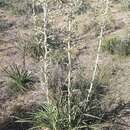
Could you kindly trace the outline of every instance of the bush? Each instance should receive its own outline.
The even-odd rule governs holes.
[[[32,2],[29,0],[0,0],[0,7],[10,10],[13,14],[18,15],[23,15],[29,13],[29,12],[32,13]],[[36,11],[40,8],[36,7]]]
[[[52,61],[56,61],[61,62],[66,58],[66,54],[65,56],[66,52],[65,49],[64,49],[66,45],[63,40],[59,37],[61,36],[57,36],[61,33],[59,30],[54,30],[52,28],[50,32],[46,32],[48,33],[47,41],[48,53],[49,51],[48,55],[52,58]],[[34,34],[31,36],[31,40],[28,40],[29,44],[28,45],[28,51],[30,56],[39,61],[40,57],[44,57],[44,51],[45,53],[43,44],[44,42],[44,38],[43,34],[39,33],[38,34]],[[42,26],[43,23],[44,22],[39,20],[37,24],[41,24],[38,26]],[[38,45],[39,40],[40,42]]]
[[[87,96],[88,90],[90,86],[90,81],[89,81],[85,79],[80,75],[78,75],[75,82],[74,80],[72,84],[72,88],[71,93],[72,91],[71,100],[71,129],[75,130],[79,129],[81,130],[88,129],[92,126],[91,125],[97,124],[99,123],[100,124],[105,111],[103,108],[102,103],[103,105],[103,100],[105,93],[105,89],[104,84],[97,80],[95,80],[94,85],[94,87],[92,93],[91,93],[89,101],[87,103]],[[68,100],[67,93],[67,86],[64,86],[58,89],[62,89],[62,94],[61,94],[57,91],[59,90],[55,91],[55,96],[57,96],[57,98],[53,98],[53,103],[51,104],[44,104],[37,110],[31,114],[27,120],[25,118],[25,122],[26,122],[30,121],[33,125],[33,128],[36,129],[40,130],[41,129],[60,130],[68,130],[69,128],[68,113],[68,109],[67,98]],[[52,95],[54,95],[53,92]]]
[[[0,31],[4,31],[8,29],[14,25],[14,23],[12,22],[10,22],[6,20],[0,20]]]
[[[91,94],[88,103],[87,100],[88,90],[90,86],[90,81],[85,79],[82,75],[78,75],[78,76],[75,83],[73,83],[72,89],[72,95],[71,99],[72,103],[71,102],[72,109],[71,107],[72,113],[72,127],[74,127],[87,126],[89,129],[89,125],[92,125],[96,123],[100,123],[101,122],[104,111],[102,105],[103,105],[102,103],[105,93],[106,88],[104,87],[105,85],[98,80],[96,80],[94,81],[94,85],[93,90]]]
[[[33,122],[34,127],[41,129],[45,129],[48,128],[51,130],[57,130],[58,126],[57,127],[58,123],[58,111],[56,107],[52,105],[48,104],[44,104],[39,110],[38,108],[38,111],[32,114],[32,120],[34,123]]]
[[[130,1],[128,0],[120,0],[122,7],[124,10],[129,10],[130,8]]]
[[[32,124],[32,128],[29,129],[39,130],[43,129],[56,130],[65,130],[60,128],[63,128],[63,121],[64,123],[65,124],[67,117],[63,119],[63,118],[60,117],[63,116],[58,109],[57,106],[46,103],[45,103],[39,107],[36,111],[32,112],[28,115],[28,117],[23,119],[16,116],[17,121],[16,122],[24,123],[22,122]],[[65,129],[65,126],[64,127]]]
[[[100,122],[105,110],[103,108],[103,100],[105,93],[106,88],[104,86],[106,85],[104,84],[98,80],[95,80],[94,83],[93,91],[92,92],[90,98],[88,102],[87,101],[88,90],[90,86],[90,81],[85,79],[83,75],[81,74],[77,74],[76,78],[72,81],[71,100],[71,127],[75,129],[75,128],[79,128],[82,126],[86,128],[90,126],[88,125],[92,125],[96,123],[100,123]],[[59,110],[60,110],[60,113],[66,117],[61,116],[62,120],[61,124],[62,128],[60,129],[67,130],[69,125],[70,124],[68,124],[64,122],[68,122],[68,118],[67,101],[68,100],[67,95],[67,87],[64,83],[59,89],[58,91],[56,87],[55,86],[58,84],[54,85],[56,84],[52,85],[51,89],[54,89],[54,93],[55,97],[52,97],[57,101],[55,101]],[[63,120],[66,119],[65,121]],[[84,129],[83,127],[82,129]],[[65,126],[67,127],[64,127]]]
[[[102,46],[103,51],[106,51],[110,53],[111,54],[117,54],[123,56],[128,56],[130,53],[130,39],[129,38],[125,39],[121,39],[117,37],[113,37],[115,38],[110,38],[105,40]]]
[[[80,15],[86,13],[87,11],[91,9],[91,5],[88,3],[84,2],[83,1],[81,5],[80,3],[80,6],[76,9],[75,14]]]
[[[3,70],[6,72],[6,76],[10,79],[9,86],[12,93],[15,94],[15,93],[17,94],[19,92],[24,92],[32,86],[33,82],[33,78],[32,74],[28,72],[28,71],[21,68],[16,65],[11,65],[9,69]]]
[[[35,43],[32,43],[28,45],[28,51],[32,58],[33,58],[38,61],[39,61],[41,56],[43,57],[44,55],[44,47],[43,49],[40,43],[39,45]]]
[[[0,0],[0,7],[4,7],[8,5],[7,2],[7,0]]]

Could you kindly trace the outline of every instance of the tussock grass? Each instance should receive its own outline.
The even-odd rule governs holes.
[[[115,54],[123,56],[127,56],[130,55],[130,39],[129,38],[123,39],[122,39],[118,37],[111,37],[113,38],[109,38],[104,40],[104,44],[102,46],[103,51],[105,51],[109,52],[109,53],[114,55]]]
[[[0,20],[0,31],[4,31],[7,30],[15,24],[6,20]]]
[[[5,69],[4,72],[5,70],[6,75],[9,79],[9,86],[11,93],[15,95],[16,94],[20,92],[24,92],[28,89],[33,85],[33,77],[31,73],[26,70],[23,69],[16,65],[11,65],[9,69]]]
[[[90,3],[84,2],[82,1],[81,5],[80,3],[79,5],[77,9],[77,11],[76,9],[74,13],[78,15],[84,14],[85,13],[89,10],[93,8],[91,7]]]

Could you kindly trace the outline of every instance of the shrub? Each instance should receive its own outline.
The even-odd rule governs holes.
[[[88,128],[95,124],[101,123],[105,110],[104,110],[102,105],[103,103],[103,99],[105,92],[104,86],[100,81],[96,80],[95,80],[94,84],[94,88],[90,96],[90,98],[88,102],[87,101],[87,96],[88,90],[90,86],[90,81],[89,81],[85,79],[80,75],[78,75],[75,82],[74,80],[72,84],[72,88],[71,93],[72,91],[71,100],[71,129],[75,130],[79,129],[83,130]],[[58,91],[59,90],[55,91],[55,96],[59,97],[57,98],[53,98],[53,103],[51,104],[44,104],[34,112],[30,114],[29,118],[26,120],[25,118],[25,122],[30,122],[33,124],[33,128],[31,129],[36,129],[40,130],[41,129],[60,130],[67,130],[69,129],[68,116],[67,91],[67,86],[65,86],[58,89],[62,89],[62,94],[58,95]],[[53,92],[52,95],[54,95]]]
[[[72,90],[71,104],[72,108],[71,107],[72,113],[71,111],[72,121],[72,127],[77,127],[84,126],[89,128],[89,125],[94,125],[92,124],[99,123],[102,119],[102,118],[104,111],[102,105],[103,98],[105,94],[105,90],[106,90],[103,83],[102,84],[99,80],[95,80],[94,83],[94,85],[92,93],[91,93],[89,101],[87,102],[88,89],[89,89],[91,81],[85,79],[82,75],[78,75],[78,76],[75,83],[73,83]]]
[[[14,1],[10,2],[11,6],[10,7],[12,13],[16,15],[22,15],[27,14],[30,10],[30,5],[31,3],[27,0],[28,1],[22,0],[12,0]]]
[[[10,10],[13,14],[18,15],[23,15],[29,13],[29,12],[32,13],[32,2],[29,0],[0,0],[0,7],[6,8],[6,9]],[[38,10],[38,7],[35,8]]]
[[[0,7],[4,7],[8,5],[7,2],[7,0],[0,0]]]
[[[6,20],[0,20],[0,31],[4,31],[8,29],[14,25],[14,23],[13,22],[9,22]]]
[[[11,65],[9,69],[3,70],[6,72],[6,76],[9,77],[10,80],[9,85],[11,91],[14,95],[15,93],[17,94],[19,92],[24,92],[32,86],[33,82],[33,78],[32,74],[28,72],[28,71],[21,68],[16,65]]]
[[[39,44],[32,43],[28,45],[28,51],[31,56],[32,57],[37,60],[39,61],[41,56],[44,56],[44,48],[42,48],[41,44],[37,45]]]
[[[58,62],[62,62],[62,59],[63,61],[66,57],[65,53],[66,53],[65,49],[63,48],[65,48],[65,44],[60,37],[61,36],[57,36],[60,34],[59,30],[52,30],[52,28],[50,32],[48,32],[47,42],[48,52],[49,52],[48,55],[51,56],[52,61],[56,61],[57,60]],[[43,57],[44,55],[44,45],[43,47],[44,38],[43,34],[39,33],[38,34],[34,34],[31,36],[31,40],[28,40],[29,44],[28,45],[28,51],[31,56],[32,57],[37,60],[39,61],[40,57]],[[38,26],[42,26],[42,22],[43,24],[42,20],[41,23],[36,23],[41,25]],[[40,42],[38,45],[39,40]]]
[[[75,14],[80,15],[86,13],[89,9],[90,11],[91,7],[89,3],[83,2],[82,1],[82,5],[81,3],[80,6],[76,9]]]
[[[130,8],[130,1],[128,0],[120,0],[122,7],[124,10],[129,10]]]
[[[49,128],[51,130],[57,130],[58,120],[58,111],[56,107],[52,105],[48,104],[44,104],[39,110],[38,108],[38,111],[32,114],[32,120],[34,123],[34,127],[41,129],[44,129]]]
[[[100,123],[102,117],[104,113],[103,104],[104,103],[102,103],[106,88],[104,86],[106,85],[104,84],[98,80],[95,80],[94,83],[94,88],[91,94],[90,99],[87,103],[87,100],[88,90],[90,86],[90,81],[85,79],[83,75],[81,74],[77,74],[76,78],[72,81],[71,100],[71,127],[75,129],[75,128],[79,128],[82,126],[86,128],[90,126],[88,125],[92,125],[96,123]],[[67,114],[68,116],[67,107],[67,87],[64,83],[59,89],[58,91],[56,87],[55,86],[58,84],[54,85],[56,84],[52,85],[51,89],[54,89],[54,94],[51,94],[55,96],[56,97],[52,97],[57,101],[55,101],[57,105],[58,109],[60,109],[60,113],[66,117],[61,116],[62,120],[65,119],[67,119],[61,123],[62,128],[61,129],[65,130],[69,129],[67,127],[70,126],[66,123],[65,124],[63,123],[68,121]],[[65,126],[67,126],[66,127],[62,127]],[[84,129],[83,127],[82,129]]]
[[[128,56],[130,53],[130,39],[129,38],[125,39],[121,39],[117,37],[113,37],[115,38],[110,38],[105,40],[102,46],[103,51],[107,51],[111,54],[117,54],[123,56]]]
[[[34,125],[32,127],[31,129],[39,130],[43,129],[56,130],[61,130],[61,127],[62,129],[63,130],[64,130],[65,126],[64,127],[64,129],[63,127],[63,121],[65,125],[66,120],[66,118],[62,119],[64,118],[61,118],[61,116],[65,117],[65,115],[62,115],[58,109],[57,106],[46,103],[45,103],[39,107],[35,112],[32,112],[28,115],[29,117],[23,119],[18,117],[16,117],[17,121],[15,122],[22,122],[20,123],[27,122]]]

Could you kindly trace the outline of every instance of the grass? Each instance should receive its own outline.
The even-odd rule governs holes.
[[[71,125],[72,129],[75,129],[80,127],[83,126],[86,128],[93,124],[98,123],[99,123],[102,121],[102,117],[104,113],[104,110],[102,106],[103,105],[102,102],[104,98],[105,92],[106,91],[105,84],[101,82],[97,79],[94,83],[94,88],[90,96],[90,99],[88,103],[87,100],[87,96],[88,90],[90,86],[90,81],[84,78],[83,73],[77,73],[76,76],[75,80],[72,81],[72,84],[71,89],[72,87],[71,94],[72,92],[71,99]],[[64,128],[65,127],[60,128],[63,129],[67,130],[68,128],[68,124],[63,124],[68,121],[66,120],[69,118],[66,118],[68,114],[67,105],[67,85],[66,87],[64,83],[59,89],[55,86],[57,85],[55,81],[53,86],[51,83],[51,89],[54,89],[52,95],[54,96],[55,94],[55,97],[52,98],[56,99],[52,102],[57,102],[54,104],[57,104],[57,108],[59,109],[61,114],[65,116],[66,117],[61,116],[63,122],[61,122],[61,126],[67,126]],[[64,122],[63,119],[66,119]],[[59,92],[60,90],[61,92],[61,93]],[[84,128],[80,129],[82,130]],[[56,75],[55,77],[57,77]],[[52,88],[53,87],[55,88]]]
[[[60,30],[53,30],[53,29],[49,32],[48,33],[47,43],[48,45],[48,52],[49,52],[48,54],[55,63],[55,61],[62,62],[65,58],[66,60],[66,50],[64,49],[66,45],[64,42],[60,37],[61,36],[58,36],[60,32],[58,31]],[[28,51],[29,55],[35,59],[35,60],[39,61],[40,57],[44,57],[44,53],[45,53],[43,44],[44,40],[44,38],[41,32],[36,35],[32,35],[31,37],[31,40],[28,40],[29,44],[28,45]],[[43,22],[44,21],[39,21],[41,20],[39,17],[38,22],[40,23],[36,23],[39,25],[37,26],[42,26]],[[40,43],[37,42],[40,41]]]
[[[24,15],[32,11],[31,8],[31,2],[28,0],[0,0],[0,7],[2,7],[4,9],[9,9],[7,10],[11,11],[12,14],[17,15]]]
[[[98,123],[102,120],[103,111],[104,111],[102,107],[102,101],[105,94],[105,89],[104,84],[102,84],[99,80],[95,80],[94,83],[94,88],[90,96],[90,99],[87,103],[87,95],[90,84],[90,81],[85,79],[82,75],[78,75],[77,79],[75,83],[73,83],[72,97],[71,98],[72,104],[71,102],[72,110],[72,121],[73,127],[87,126],[88,127],[93,124]]]
[[[39,61],[41,56],[43,57],[44,55],[44,48],[42,48],[41,44],[37,45],[39,44],[32,43],[30,45],[29,43],[28,50],[28,51],[32,58],[33,58]]]
[[[59,130],[61,126],[60,127],[61,123],[60,125],[61,121],[61,118],[60,120],[61,115],[58,110],[56,106],[54,105],[44,103],[44,104],[39,107],[35,112],[31,113],[30,114],[29,118],[25,119],[16,118],[19,119],[15,122],[22,122],[20,123],[26,122],[34,124],[32,125],[34,126],[30,129],[38,130],[45,129],[55,130]]]
[[[82,2],[78,8],[76,9],[75,14],[80,15],[85,13],[89,10],[92,9],[91,5],[89,3],[85,2],[82,1]]]
[[[9,85],[10,89],[13,94],[16,94],[20,92],[24,92],[32,86],[33,82],[33,78],[32,74],[28,72],[28,71],[21,68],[16,65],[11,65],[9,69],[4,70],[6,74],[6,76],[9,78],[10,82],[9,80]]]
[[[123,39],[122,39],[118,37],[114,37],[106,39],[105,39],[103,44],[102,47],[103,51],[106,51],[113,55],[116,54],[122,56],[126,56],[130,55],[130,39],[129,38]]]
[[[39,108],[37,112],[32,114],[33,119],[32,117],[33,122],[35,122],[34,125],[34,129],[35,127],[39,128],[44,129],[48,128],[52,130],[57,130],[58,116],[58,111],[56,107],[52,105],[48,104],[46,104],[42,105],[42,107],[40,109]]]
[[[120,0],[121,4],[123,9],[127,11],[128,10],[130,10],[130,1],[128,0]]]
[[[73,81],[72,86],[72,88],[71,93],[72,91],[71,100],[71,130],[82,130],[90,128],[92,125],[96,124],[100,124],[102,120],[102,116],[104,115],[105,110],[104,110],[102,105],[104,96],[105,94],[105,89],[104,84],[97,80],[95,80],[94,84],[94,88],[90,96],[90,98],[89,102],[86,101],[87,97],[88,89],[90,85],[90,81],[85,79],[82,75],[79,74],[76,79],[76,81]],[[42,130],[40,129],[60,130],[68,130],[69,128],[68,119],[67,94],[66,89],[68,89],[64,85],[64,88],[59,88],[62,89],[62,95],[58,95],[58,91],[55,91],[55,95],[59,97],[53,99],[53,103],[49,104],[44,103],[43,105],[34,112],[30,114],[29,118],[26,120],[27,119],[22,119],[21,122],[25,121],[26,122],[31,122],[33,125],[34,126],[30,129]],[[51,94],[54,95],[54,93]]]
[[[0,0],[0,7],[4,7],[8,5],[7,0]]]
[[[0,20],[0,31],[4,31],[9,29],[9,28],[13,26],[14,23],[11,23],[6,20]]]

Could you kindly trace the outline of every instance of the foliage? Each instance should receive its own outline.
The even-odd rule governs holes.
[[[0,0],[0,7],[7,8],[14,14],[17,15],[23,15],[29,13],[33,12],[32,11],[32,4],[30,0]]]
[[[89,3],[84,2],[83,1],[77,9],[76,8],[75,14],[80,15],[86,13],[89,9],[90,11],[91,7]]]
[[[39,44],[31,43],[30,45],[29,43],[28,50],[28,51],[31,56],[32,57],[37,60],[39,61],[41,56],[44,56],[44,48],[42,48],[41,44]]]
[[[62,120],[64,118],[61,118],[61,116],[65,117],[65,115],[62,115],[58,109],[57,106],[51,104],[45,103],[42,105],[37,109],[33,112],[30,113],[27,118],[22,119],[23,117],[22,118],[16,117],[17,121],[15,122],[21,122],[19,123],[27,122],[31,124],[33,124],[32,128],[29,129],[34,130],[32,129],[36,130],[34,129],[38,130],[45,129],[56,130],[61,128],[63,124],[63,121],[65,125],[66,120],[65,122],[66,119]]]
[[[102,117],[104,113],[104,110],[102,106],[102,103],[106,88],[104,86],[106,85],[98,80],[98,79],[94,81],[94,88],[91,94],[89,102],[87,102],[87,96],[88,90],[90,86],[90,81],[84,78],[83,73],[79,72],[76,74],[76,78],[72,81],[72,87],[71,94],[72,92],[71,99],[71,125],[74,129],[78,127],[84,126],[86,128],[90,126],[88,125],[92,125],[96,123],[100,123]],[[68,114],[67,109],[67,87],[65,83],[59,84],[60,87],[58,88],[57,78],[56,78],[54,84],[51,84],[51,89],[55,89],[52,92],[54,102],[57,104],[57,108],[61,111],[59,112],[64,114],[61,115],[65,115],[66,118]],[[68,124],[63,125],[64,122],[65,124],[65,120],[61,122],[62,125],[60,126],[67,126],[61,128],[67,130]],[[58,79],[58,82],[60,82],[60,76]],[[60,116],[64,119],[66,119],[66,123],[67,121],[67,119]],[[63,75],[61,74],[57,73],[59,74],[57,75]],[[57,77],[56,75],[54,76]],[[62,80],[63,76],[61,79]]]
[[[58,117],[58,111],[56,107],[52,105],[48,104],[44,104],[44,106],[43,104],[39,110],[38,108],[38,111],[32,114],[32,120],[34,123],[34,129],[35,127],[40,129],[42,128],[43,129],[48,128],[52,130],[56,130],[57,129]]]
[[[121,39],[117,37],[113,37],[105,40],[103,45],[102,46],[103,51],[107,51],[111,54],[117,54],[123,56],[128,56],[130,53],[130,39],[129,38],[123,39]]]
[[[23,15],[28,13],[31,12],[31,7],[32,5],[30,1],[28,0],[12,0],[14,1],[10,2],[11,6],[10,4],[10,8],[13,14],[18,15]]]
[[[4,31],[13,26],[14,23],[9,22],[6,20],[0,20],[0,31]]]
[[[66,52],[64,48],[65,48],[65,44],[60,37],[61,36],[57,36],[62,32],[60,32],[57,30],[52,30],[50,31],[49,31],[47,35],[48,35],[47,39],[48,49],[49,54],[53,62],[54,61],[61,62],[66,59]],[[43,37],[42,33],[38,33],[36,34],[31,36],[31,40],[27,41],[29,42],[28,47],[28,51],[30,56],[39,61],[40,57],[43,57],[44,55],[44,49],[43,45],[42,45],[44,41],[44,37]],[[41,22],[39,21],[40,22],[36,24],[40,24],[37,26],[42,26],[42,20]]]
[[[102,84],[99,80],[95,80],[93,89],[94,88],[90,96],[90,99],[87,103],[88,88],[89,90],[90,85],[90,81],[86,80],[83,76],[84,75],[79,74],[76,79],[76,81],[77,82],[73,83],[72,90],[71,104],[72,108],[72,126],[75,127],[85,126],[89,127],[89,125],[91,125],[97,122],[100,122],[103,114],[102,101],[105,93],[105,89],[104,84]]]
[[[68,114],[71,114],[71,126],[73,130],[82,129],[80,130],[88,129],[95,124],[100,124],[105,111],[103,107],[103,99],[106,91],[105,84],[98,79],[94,81],[93,89],[90,95],[89,101],[87,101],[88,91],[91,83],[92,82],[84,78],[85,76],[83,72],[76,73],[75,79],[70,77],[72,81],[70,103],[71,101],[71,113],[68,113],[68,102],[67,104],[68,96],[66,78],[66,74],[63,78],[59,86],[59,78],[57,78],[55,83],[48,87],[52,90],[50,95],[52,96],[52,104],[44,104],[36,111],[30,114],[28,120],[21,120],[21,122],[29,122],[33,124],[33,127],[30,129],[35,129],[42,130],[40,129],[61,130],[68,130],[69,128]],[[33,78],[31,74],[26,70],[20,68],[16,65],[10,67],[10,69],[5,70],[6,74],[10,79],[10,87],[13,92],[24,92],[31,86],[33,82]],[[66,46],[62,43],[65,43],[57,36],[55,32],[47,32],[48,37],[47,41],[49,56],[51,56],[51,60],[56,61],[57,65],[61,62],[67,63],[66,61]],[[112,54],[129,55],[129,44],[130,44],[129,40],[121,40],[117,38],[113,38],[106,41],[104,45],[102,46],[103,50],[106,50]],[[42,57],[44,57],[45,49],[44,51],[43,43],[44,41],[43,32],[39,33],[39,32],[34,36],[31,37],[33,38],[29,41],[30,43],[27,49],[32,57],[38,60]],[[20,1],[16,0],[16,3],[12,3],[12,8],[15,7],[13,11],[16,15],[16,13],[23,15],[28,11],[26,10],[32,11],[32,5],[28,5],[25,0]],[[78,9],[75,13],[79,15],[85,13],[89,6],[85,4],[87,3],[82,3]],[[38,20],[37,27],[42,26],[43,22]],[[90,25],[95,25],[98,29],[98,23],[94,23]],[[106,29],[111,29],[109,24]],[[22,6],[20,5],[22,1]],[[68,71],[67,69],[63,71]],[[91,28],[86,29],[90,30]]]
[[[88,89],[90,85],[90,81],[86,80],[83,76],[83,75],[78,73],[75,80],[72,83],[72,88],[71,93],[72,91],[71,100],[71,126],[73,130],[79,129],[84,130],[84,128],[88,128],[95,124],[100,124],[102,120],[102,116],[103,116],[105,111],[103,108],[102,103],[103,105],[103,100],[105,93],[105,89],[104,84],[102,84],[99,80],[95,80],[94,85],[94,89],[91,94],[90,96],[90,100],[88,102],[86,101],[87,97]],[[51,104],[44,104],[34,112],[30,114],[29,118],[26,120],[25,118],[25,122],[31,122],[33,125],[34,126],[30,129],[37,129],[39,130],[43,128],[44,129],[48,128],[51,130],[68,130],[69,128],[68,120],[67,93],[67,86],[63,86],[58,89],[62,89],[60,94],[57,89],[51,93],[52,95],[53,96],[57,96],[58,97],[53,97]]]
[[[122,7],[124,10],[129,10],[130,8],[130,1],[128,0],[120,0]]]
[[[3,70],[5,71],[6,75],[10,80],[9,85],[10,89],[13,94],[20,92],[24,92],[32,86],[33,81],[33,77],[31,73],[28,72],[28,71],[21,68],[16,65],[11,65],[9,69],[7,69]]]
[[[7,0],[0,0],[0,7],[4,7],[8,5]]]

